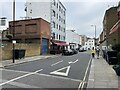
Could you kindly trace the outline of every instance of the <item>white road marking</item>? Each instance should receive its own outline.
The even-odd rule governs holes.
[[[56,65],[64,61],[62,60],[58,62],[51,65],[52,66]]]
[[[30,73],[32,72],[24,71],[20,71],[7,69],[2,69],[3,72],[3,70],[6,71],[15,72],[24,73],[27,74],[25,73]]]
[[[49,73],[52,74],[64,76],[68,76],[69,70],[70,70],[70,66],[66,66],[68,67],[64,67],[55,71]],[[63,72],[59,72],[65,69],[67,69],[65,73]]]
[[[89,67],[92,60],[92,57],[91,57],[88,64],[84,77],[78,88],[78,90],[83,89],[85,83],[85,79],[86,79]]]
[[[0,86],[1,86],[14,81],[28,76],[35,74],[38,72],[42,71],[44,69],[39,69],[41,70],[38,70],[34,72],[23,75],[18,77],[5,82],[0,84]]]
[[[37,75],[44,76],[57,78],[61,79],[70,80],[77,82],[79,82],[83,80],[73,79],[65,77],[56,76],[44,74],[39,73],[35,73],[35,75]],[[32,72],[24,71],[20,71],[14,70],[2,69],[6,71],[17,72],[24,73],[27,74],[25,73],[30,73]],[[2,81],[4,81],[3,79]],[[39,70],[38,69],[38,71],[39,71]]]
[[[64,77],[56,76],[45,74],[37,73],[34,75],[38,75],[43,76],[56,78],[60,79],[69,80],[77,82],[83,81],[81,80],[75,79]]]
[[[35,86],[22,83],[16,82],[11,82],[8,84],[16,86],[23,88],[42,88],[40,87]],[[1,80],[5,82],[8,80]]]
[[[78,62],[78,58],[76,61],[72,62],[73,61],[68,62],[69,64],[73,63],[73,64],[77,62]]]

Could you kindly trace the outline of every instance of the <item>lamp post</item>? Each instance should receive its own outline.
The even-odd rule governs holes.
[[[94,39],[95,37],[95,48],[96,46],[96,25],[92,25],[90,26],[94,27],[95,31],[94,33],[95,35]]]
[[[17,42],[14,41],[15,33],[15,0],[13,0],[13,63],[15,63],[15,49],[14,51],[15,47],[15,43]]]

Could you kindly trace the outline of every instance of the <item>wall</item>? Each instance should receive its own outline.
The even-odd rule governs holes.
[[[25,57],[34,56],[40,55],[41,51],[40,48],[40,44],[16,44],[15,47],[15,49],[25,49],[26,50],[25,55]],[[2,53],[0,53],[0,56],[2,56],[2,60],[5,60],[12,59],[12,44],[8,44],[8,45],[2,48]],[[0,48],[1,50],[1,46]]]

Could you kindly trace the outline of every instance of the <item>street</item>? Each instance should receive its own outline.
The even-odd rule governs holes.
[[[40,88],[43,90],[48,90],[54,88],[67,88],[71,89],[80,90],[80,88],[85,88],[87,84],[88,74],[89,76],[89,70],[91,62],[91,57],[90,53],[86,52],[79,52],[79,53],[74,55],[68,56],[61,56],[54,58],[50,58],[42,60],[37,60],[32,62],[28,62],[26,63],[13,66],[7,67],[3,69],[0,69],[2,73],[2,80],[0,80],[0,86],[2,86],[4,88]]]

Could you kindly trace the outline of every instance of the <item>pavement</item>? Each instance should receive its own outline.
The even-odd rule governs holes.
[[[113,88],[117,89],[119,88],[120,90],[119,80],[120,82],[120,77],[117,76],[115,72],[112,68],[112,65],[110,65],[101,57],[98,59],[92,59],[90,70],[90,74],[89,75],[87,87],[88,89],[91,88]],[[12,65],[20,64],[22,63],[26,63],[32,61],[39,60],[39,59],[54,58],[59,56],[61,55],[39,55],[41,56],[27,57],[23,59],[17,60],[15,60],[15,63],[12,63],[12,58],[11,60],[7,60],[0,62],[0,66],[1,68],[6,67]]]
[[[118,77],[112,67],[114,65],[110,65],[105,61],[107,60],[105,60],[101,57],[98,59],[92,59],[92,64],[91,65],[89,77],[88,82],[87,88],[89,89],[90,88],[110,88],[108,89],[112,88],[112,90],[114,89],[118,89],[119,88],[120,90],[120,82],[119,84],[120,77]]]
[[[8,60],[3,60],[5,61],[0,62],[0,68],[6,67],[19,64],[25,63],[37,60],[45,59],[50,58],[54,58],[62,55],[60,54],[56,54],[58,55],[43,55],[30,57],[26,57],[21,59],[15,59],[15,63],[14,64],[12,59]]]

